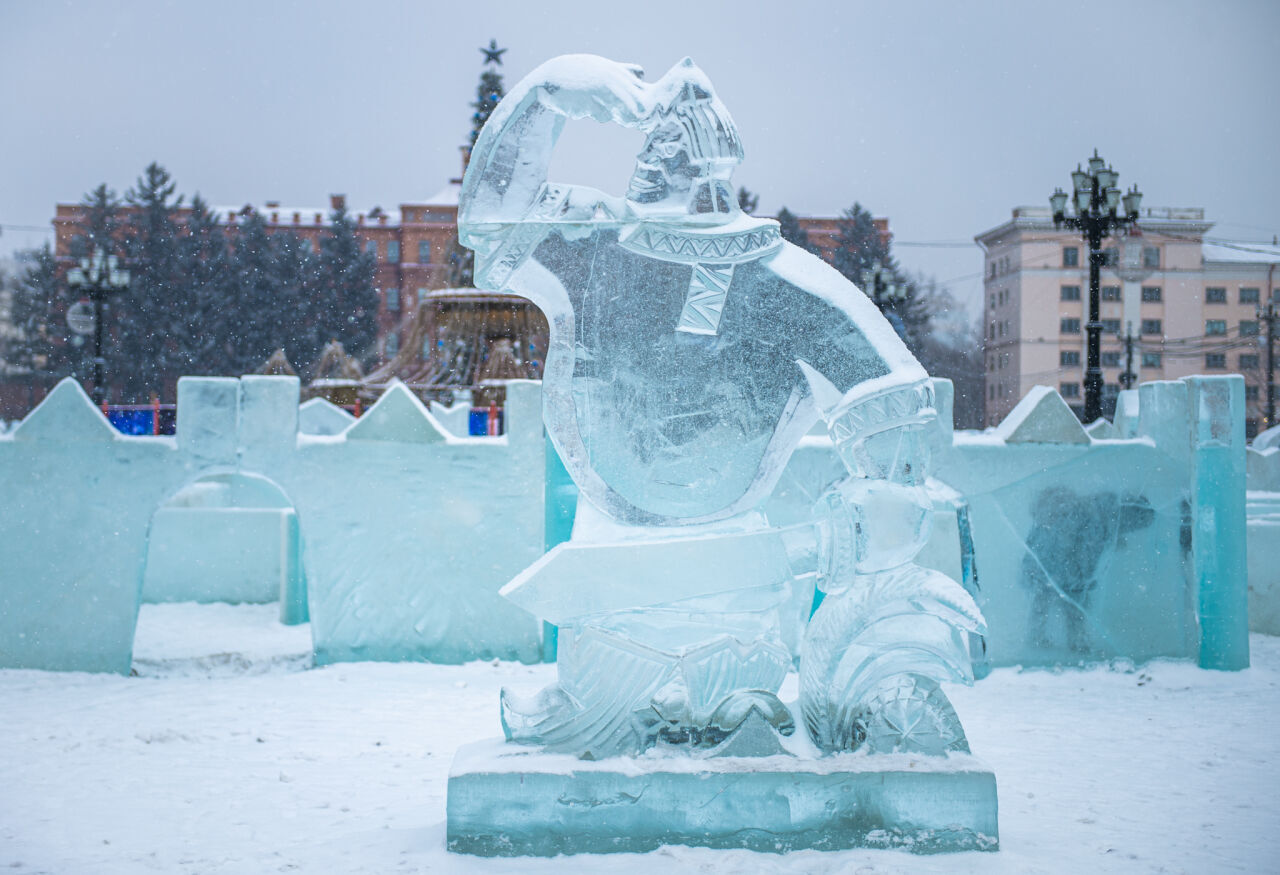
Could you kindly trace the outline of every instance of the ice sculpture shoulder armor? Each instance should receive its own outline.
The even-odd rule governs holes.
[[[592,758],[635,754],[657,745],[777,752],[798,723],[776,692],[801,651],[801,712],[808,735],[823,751],[903,749],[937,754],[965,749],[964,734],[937,682],[969,679],[968,636],[982,629],[981,613],[958,583],[911,563],[928,535],[929,508],[923,492],[935,406],[928,377],[868,297],[820,260],[780,239],[776,222],[742,214],[729,181],[743,154],[737,128],[704,74],[687,59],[650,84],[634,67],[586,55],[555,58],[528,75],[496,108],[477,141],[460,198],[460,238],[476,252],[476,285],[523,294],[545,311],[551,331],[543,382],[545,425],[582,494],[573,539],[545,555],[503,589],[514,602],[559,626],[558,683],[528,699],[503,692],[503,725],[510,740]],[[638,129],[647,135],[624,197],[546,180],[551,154],[566,120],[587,118]],[[759,510],[799,440],[821,415],[850,474],[817,503],[813,524],[773,529]],[[814,585],[828,596],[810,621]],[[915,735],[893,736],[905,712]],[[743,726],[754,726],[751,742],[737,738]]]
[[[547,429],[584,496],[617,520],[644,525],[685,525],[724,519],[753,508],[772,490],[790,453],[818,415],[814,392],[834,393],[833,407],[852,408],[861,400],[895,394],[917,397],[926,374],[865,296],[820,260],[780,239],[776,222],[742,214],[729,181],[744,153],[735,124],[704,73],[686,58],[653,84],[642,81],[639,68],[588,55],[558,57],[537,68],[502,100],[476,142],[460,200],[459,237],[476,252],[476,285],[490,290],[509,289],[532,299],[548,317],[551,334],[544,375]],[[552,152],[566,120],[587,118],[643,130],[646,139],[624,197],[546,180]],[[891,413],[894,402],[864,408]]]

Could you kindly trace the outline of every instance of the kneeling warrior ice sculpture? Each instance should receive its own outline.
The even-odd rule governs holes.
[[[982,617],[969,595],[948,577],[910,563],[927,538],[930,509],[922,487],[928,472],[935,414],[928,376],[866,296],[817,258],[780,239],[777,223],[742,214],[729,184],[743,154],[737,129],[703,73],[687,58],[652,84],[634,67],[586,55],[555,58],[528,75],[497,107],[475,144],[460,200],[460,239],[476,253],[476,286],[524,294],[545,312],[551,327],[544,386],[546,428],[581,492],[573,538],[535,563],[503,591],[512,600],[559,627],[558,683],[527,700],[503,691],[502,720],[508,739],[589,758],[637,753],[657,745],[713,750],[750,721],[752,741],[734,750],[778,751],[796,723],[776,693],[798,657],[801,714],[812,739],[822,751],[968,751],[963,731],[937,681],[971,681],[967,636],[983,632]],[[546,180],[552,151],[566,120],[587,118],[638,129],[647,136],[624,199]],[[798,442],[821,415],[850,474],[818,501],[813,524],[776,529],[758,511]],[[810,619],[815,586],[826,598]]]

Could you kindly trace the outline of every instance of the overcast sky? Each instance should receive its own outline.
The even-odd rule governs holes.
[[[708,73],[739,126],[748,155],[735,180],[760,194],[760,213],[835,214],[856,200],[891,220],[901,264],[951,282],[966,300],[978,293],[982,258],[971,237],[1006,220],[1015,204],[1040,204],[1096,146],[1120,173],[1122,188],[1137,181],[1149,205],[1204,206],[1222,239],[1265,240],[1280,232],[1280,3],[1270,0],[1223,2],[808,2],[477,2],[147,2],[0,1],[0,255],[49,240],[47,229],[56,202],[73,202],[103,180],[122,193],[152,159],[171,170],[181,190],[220,204],[279,202],[323,206],[335,191],[360,208],[426,199],[456,175],[483,55],[476,49],[494,36],[508,50],[502,70],[509,86],[544,59],[567,52],[591,52],[643,65],[651,79],[688,54]],[[567,130],[554,166],[556,179],[623,191],[640,135],[581,121]]]

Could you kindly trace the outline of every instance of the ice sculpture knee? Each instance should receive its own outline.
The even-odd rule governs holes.
[[[982,619],[958,584],[909,564],[927,537],[928,509],[920,490],[928,471],[932,395],[926,374],[868,298],[822,261],[780,240],[777,223],[741,213],[729,180],[743,153],[736,127],[704,74],[687,59],[650,84],[635,67],[592,56],[565,56],[538,67],[500,102],[477,141],[460,199],[459,237],[476,252],[476,285],[533,299],[548,317],[550,336],[543,378],[546,429],[582,494],[574,539],[547,554],[503,589],[512,601],[560,627],[560,683],[531,698],[503,695],[503,719],[509,738],[594,757],[635,752],[654,744],[716,745],[754,715],[782,735],[794,724],[775,694],[801,648],[802,708],[808,729],[826,750],[887,745],[869,718],[907,710],[944,725],[950,709],[933,681],[968,676],[966,649],[952,646]],[[547,180],[551,153],[566,120],[587,118],[642,130],[647,136],[624,198]],[[851,475],[822,499],[812,524],[779,531],[758,512],[793,450],[821,413]],[[815,586],[829,594],[798,645]],[[919,742],[913,749],[957,749],[958,722],[945,744]]]

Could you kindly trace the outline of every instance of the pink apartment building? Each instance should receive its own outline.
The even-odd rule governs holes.
[[[1104,411],[1111,412],[1126,368],[1128,334],[1132,336],[1132,371],[1138,382],[1176,378],[1199,373],[1241,373],[1246,379],[1247,425],[1249,436],[1273,423],[1266,423],[1267,327],[1258,310],[1274,299],[1280,246],[1205,240],[1213,224],[1200,208],[1149,208],[1140,220],[1142,279],[1125,281],[1116,272],[1124,241],[1110,238],[1103,245],[1111,250],[1101,278],[1102,364],[1104,379]],[[985,424],[994,426],[1006,416],[1029,389],[1037,385],[1054,386],[1079,415],[1082,409],[1089,288],[1088,252],[1078,232],[1055,229],[1049,207],[1017,207],[1009,221],[974,238],[985,252],[984,293]]]

